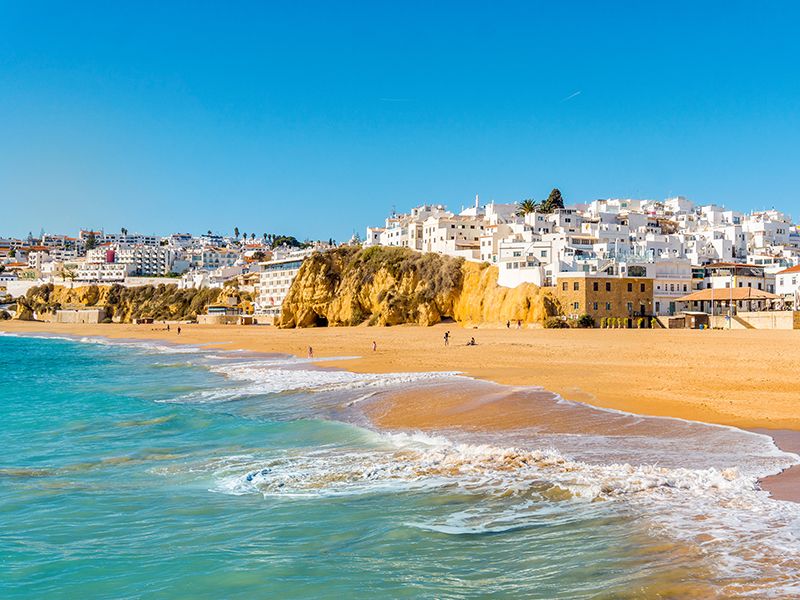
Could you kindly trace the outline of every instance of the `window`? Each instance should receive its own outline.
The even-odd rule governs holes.
[[[593,282],[593,291],[599,291],[599,283],[597,282]]]
[[[606,305],[606,309],[607,311],[611,311],[612,309],[612,304],[609,302],[607,302]]]
[[[573,285],[573,290],[575,291],[579,291],[580,287],[580,283],[576,281]]]
[[[632,292],[633,290],[633,284],[631,283],[629,283],[627,284],[628,292]]]
[[[574,302],[573,305],[573,309],[577,311],[580,309],[580,303],[578,302]]]
[[[646,285],[643,283],[641,283],[640,286],[640,290],[643,294],[644,293],[646,289]]]
[[[568,286],[567,282],[563,282],[562,285],[562,291],[566,291],[568,290]]]
[[[633,312],[633,304],[632,302],[628,302],[627,305],[627,309],[629,313],[629,314]]]
[[[611,290],[611,284],[610,282],[606,282],[606,291],[610,292]]]
[[[598,304],[599,303],[595,302],[593,304],[593,310],[596,311],[598,310]]]

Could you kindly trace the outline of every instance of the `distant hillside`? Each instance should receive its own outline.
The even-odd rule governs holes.
[[[531,284],[525,284],[513,289],[497,286],[498,268],[431,253],[422,254],[405,248],[382,247],[360,248],[343,247],[313,255],[305,261],[291,287],[282,307],[281,327],[343,326],[364,324],[375,325],[394,325],[406,323],[429,325],[448,319],[467,324],[502,323],[508,320],[538,323],[559,312],[558,306],[550,294]]]
[[[63,308],[96,307],[104,308],[107,316],[115,321],[128,323],[138,318],[152,318],[156,320],[191,320],[204,313],[209,305],[220,301],[224,298],[234,295],[238,301],[246,303],[251,300],[248,294],[240,294],[234,289],[178,289],[177,285],[166,285],[133,287],[92,285],[73,289],[49,284],[31,288],[17,303],[17,319],[32,320],[35,313],[39,317]]]

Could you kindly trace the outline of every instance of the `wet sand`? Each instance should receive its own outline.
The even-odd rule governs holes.
[[[777,475],[761,479],[761,487],[769,492],[774,499],[800,502],[800,465],[796,465]],[[800,431],[787,430],[754,429],[751,431],[772,436],[778,447],[785,451],[800,454]]]
[[[472,377],[514,386],[539,386],[571,400],[644,415],[667,416],[752,429],[766,429],[785,450],[798,451],[794,436],[774,430],[800,431],[800,394],[796,371],[800,360],[800,331],[735,330],[731,331],[661,330],[606,330],[466,329],[450,323],[427,328],[412,326],[384,328],[357,327],[284,330],[262,326],[227,326],[183,325],[180,337],[173,323],[169,332],[161,325],[82,325],[5,321],[0,323],[0,330],[154,340],[191,344],[220,344],[220,348],[283,353],[305,356],[310,345],[320,363],[359,372],[458,371]],[[520,398],[506,398],[501,402],[484,401],[477,405],[469,398],[455,396],[432,403],[422,401],[411,394],[385,408],[374,418],[383,426],[427,429],[443,425],[495,429],[518,427],[531,417]],[[800,498],[800,473],[793,469],[776,478],[769,478],[765,484],[774,493]],[[442,335],[449,330],[452,335],[450,345],[445,348]],[[355,357],[326,363],[324,357]],[[471,336],[476,338],[478,346],[465,346]],[[370,349],[374,340],[378,351]]]

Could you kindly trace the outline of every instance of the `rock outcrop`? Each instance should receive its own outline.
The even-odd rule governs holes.
[[[116,322],[128,323],[138,318],[152,318],[156,320],[191,320],[204,313],[208,305],[218,302],[233,294],[236,302],[247,303],[249,299],[246,294],[240,294],[234,289],[178,289],[177,285],[167,285],[132,287],[124,287],[120,285],[104,286],[93,285],[71,288],[47,284],[30,289],[25,296],[18,299],[16,318],[22,320],[31,320],[36,317],[42,318],[62,308],[100,307],[105,309],[106,316]]]
[[[476,325],[520,320],[526,323],[540,323],[548,316],[558,313],[558,307],[548,292],[529,284],[512,289],[497,286],[497,268],[431,253],[423,254],[404,248],[374,247],[366,249],[342,248],[313,255],[305,261],[293,283],[282,306],[281,327],[348,326],[363,324],[387,326],[408,323],[430,325],[449,319]]]

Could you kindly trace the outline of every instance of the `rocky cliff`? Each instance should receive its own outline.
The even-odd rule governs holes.
[[[158,320],[191,320],[204,313],[208,305],[218,302],[234,294],[236,302],[247,303],[250,298],[231,289],[178,289],[177,285],[167,285],[132,287],[124,287],[120,285],[106,286],[91,285],[82,287],[70,288],[50,284],[31,288],[24,297],[18,299],[16,319],[31,320],[36,316],[42,318],[62,308],[103,307],[107,316],[117,322],[126,323],[138,318],[152,318]]]
[[[526,323],[540,323],[548,316],[558,313],[558,307],[548,292],[528,283],[513,289],[498,287],[496,268],[436,254],[422,254],[403,248],[374,247],[365,249],[343,248],[315,254],[304,262],[282,306],[281,327],[337,326],[365,324],[374,325],[394,325],[406,323],[429,325],[448,319],[474,325],[520,320]]]

